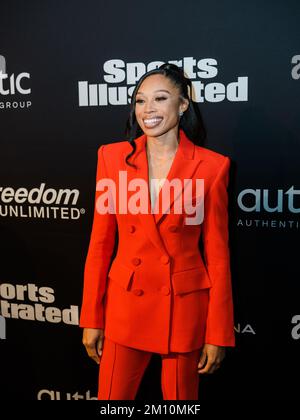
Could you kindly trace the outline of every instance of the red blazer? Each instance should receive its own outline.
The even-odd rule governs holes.
[[[83,299],[80,317],[80,327],[103,328],[105,336],[120,344],[138,349],[165,354],[169,352],[187,352],[200,348],[205,343],[223,346],[235,346],[230,261],[228,242],[228,197],[227,193],[229,158],[213,151],[193,144],[180,128],[180,141],[167,180],[178,178],[182,180],[191,178],[193,183],[197,178],[204,179],[204,218],[202,223],[191,225],[184,222],[186,214],[172,212],[173,196],[169,213],[151,213],[149,193],[148,213],[134,213],[121,214],[117,211],[105,214],[99,214],[95,206],[93,223],[88,252],[85,265]],[[135,178],[141,178],[149,184],[146,148],[146,136],[142,135],[135,140],[137,149],[130,161],[137,165],[137,169],[126,164],[125,157],[133,149],[127,140],[99,147],[96,181],[105,178],[111,178],[117,186],[115,207],[116,211],[119,203],[119,171],[126,171],[128,183]],[[112,262],[112,255],[118,229],[118,250]],[[203,240],[203,252],[199,251],[199,240]],[[95,203],[102,193],[96,190]],[[128,191],[128,200],[133,195],[136,191]]]

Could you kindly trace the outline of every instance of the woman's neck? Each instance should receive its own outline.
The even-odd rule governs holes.
[[[164,160],[169,158],[175,154],[178,148],[179,142],[179,137],[178,139],[173,130],[172,132],[164,133],[164,135],[157,137],[153,137],[147,136],[146,148],[148,156]]]

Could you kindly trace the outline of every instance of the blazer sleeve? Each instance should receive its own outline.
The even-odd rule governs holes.
[[[228,223],[228,195],[227,190],[229,177],[230,159],[225,155],[223,162],[205,198],[204,207],[203,236],[203,244],[204,256],[208,273],[212,284],[210,291],[207,322],[206,329],[205,343],[223,346],[235,346],[234,319],[231,278],[229,242]]]
[[[100,191],[97,191],[97,184],[100,179],[108,177],[105,165],[104,152],[105,145],[102,145],[98,150],[98,158],[96,178],[96,186],[94,210],[92,229],[90,237],[90,241],[84,269],[84,279],[83,294],[79,325],[80,327],[97,328],[104,328],[104,296],[106,289],[107,279],[107,275],[115,243],[117,222],[116,221],[116,215],[112,213],[101,214],[97,211],[96,206],[97,200],[101,193]]]

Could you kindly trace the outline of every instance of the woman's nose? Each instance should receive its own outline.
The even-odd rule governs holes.
[[[155,109],[154,103],[153,101],[149,101],[145,103],[145,106],[144,111],[150,113],[148,112],[153,112]]]

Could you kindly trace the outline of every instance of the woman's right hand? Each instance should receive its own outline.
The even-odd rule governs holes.
[[[104,336],[104,330],[102,329],[90,328],[84,328],[83,331],[83,336],[82,341],[84,345],[89,356],[90,357],[98,364],[100,364],[100,358],[102,355],[102,348]]]

